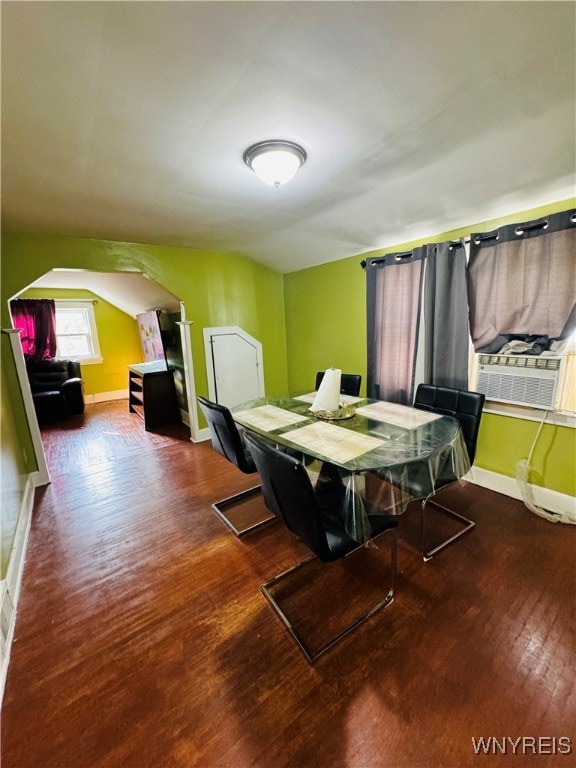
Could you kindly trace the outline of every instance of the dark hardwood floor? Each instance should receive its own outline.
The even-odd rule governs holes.
[[[259,591],[261,583],[307,556],[307,550],[276,522],[239,541],[212,512],[211,502],[254,484],[254,477],[242,475],[204,443],[192,445],[185,429],[168,429],[161,435],[144,432],[141,422],[121,402],[89,406],[84,419],[43,430],[52,483],[37,494],[2,714],[2,768],[160,768],[179,767],[336,768],[458,768],[465,766],[574,766],[576,707],[574,663],[575,527],[551,523],[532,514],[519,502],[468,484],[447,493],[478,523],[474,531],[425,565],[411,545],[416,508],[403,515],[398,533],[398,575],[394,602],[310,667]]]

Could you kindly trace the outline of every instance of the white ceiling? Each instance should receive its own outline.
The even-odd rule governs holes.
[[[236,251],[284,272],[327,262],[565,198],[575,194],[575,3],[565,2],[2,2],[2,223],[15,229]],[[276,138],[295,140],[306,149],[309,159],[294,180],[279,190],[263,185],[241,160],[244,149],[256,141]]]
[[[88,289],[132,317],[142,312],[154,309],[162,309],[172,312],[180,312],[180,300],[146,275],[139,272],[112,272],[81,270],[56,269],[47,273],[34,282],[33,288]]]

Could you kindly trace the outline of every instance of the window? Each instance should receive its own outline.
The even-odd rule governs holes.
[[[97,363],[102,362],[92,301],[56,301],[56,319],[57,357],[75,360],[85,363]]]
[[[530,222],[507,225],[488,233],[472,233],[468,271],[468,294],[472,338],[476,352],[517,354],[522,351],[517,342],[524,342],[525,351],[536,356],[549,349],[555,350],[551,343],[567,339],[576,327],[576,293],[574,285],[574,255],[576,251],[576,211],[569,210]],[[510,342],[516,342],[516,348],[510,349]]]
[[[471,234],[470,260],[468,270],[468,291],[472,339],[476,354],[474,363],[476,375],[471,386],[485,394],[492,412],[514,415],[503,408],[513,408],[523,418],[530,418],[525,409],[546,410],[564,413],[572,420],[575,404],[572,391],[575,373],[573,349],[576,338],[576,292],[574,284],[574,256],[576,252],[576,211],[568,210],[533,221],[502,226],[491,232]],[[563,423],[559,416],[555,423]]]

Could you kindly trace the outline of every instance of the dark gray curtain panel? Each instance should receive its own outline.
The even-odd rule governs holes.
[[[424,383],[463,389],[468,389],[468,363],[469,341],[468,306],[466,277],[466,250],[463,242],[454,243],[444,242],[427,248],[424,300],[424,320],[425,338],[424,365]]]
[[[551,339],[565,338],[573,329],[576,313],[576,211],[569,210],[526,223],[507,225],[491,232],[472,234],[467,280],[471,335],[476,351],[495,353],[513,336],[547,337]]]

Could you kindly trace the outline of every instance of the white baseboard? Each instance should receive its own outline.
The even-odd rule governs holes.
[[[31,524],[34,501],[34,492],[40,480],[40,475],[37,471],[28,476],[24,490],[7,571],[5,580],[0,583],[0,592],[1,634],[0,643],[2,650],[0,673],[0,705],[2,701],[4,691],[16,617],[16,611],[22,579],[26,551]]]
[[[85,403],[92,404],[116,400],[128,400],[129,396],[128,389],[88,394],[84,396]]]
[[[195,443],[199,442],[202,442],[208,440],[210,440],[210,432],[209,428],[206,428],[198,430],[197,439],[195,440],[190,439]]]
[[[530,484],[529,489],[536,505],[543,509],[563,516],[576,524],[576,498],[572,496],[539,486]],[[488,470],[473,466],[471,470],[463,479],[475,484],[511,497],[523,501],[522,493],[519,485],[515,478],[502,475]]]

